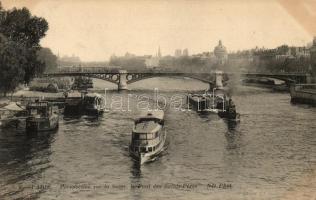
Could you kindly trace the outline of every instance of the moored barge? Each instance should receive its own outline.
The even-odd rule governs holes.
[[[26,123],[26,131],[28,132],[32,132],[49,131],[57,129],[59,125],[59,113],[58,106],[56,106],[49,102],[45,101],[37,101],[33,102],[29,102],[26,107],[27,114]]]

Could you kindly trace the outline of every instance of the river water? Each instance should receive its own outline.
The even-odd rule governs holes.
[[[184,103],[172,104],[175,96],[179,99],[188,92],[207,89],[208,85],[189,79],[154,78],[129,85],[130,91],[119,93],[113,90],[117,86],[101,81],[94,81],[98,89],[108,88],[106,95],[108,112],[96,119],[85,116],[61,118],[58,132],[29,136],[22,132],[10,130],[0,130],[0,199],[136,199],[252,199],[315,199],[316,179],[316,109],[306,106],[290,104],[289,93],[275,93],[265,89],[240,86],[235,92],[233,98],[241,118],[240,123],[230,123],[214,115],[205,115],[190,111]],[[146,105],[139,102],[139,97],[149,96],[148,105],[155,107],[155,101],[150,97],[155,96],[154,88],[158,88],[160,105],[164,96],[167,103],[165,108],[168,148],[159,159],[140,168],[135,164],[128,154],[128,150],[133,122],[139,111],[135,108]],[[119,107],[120,98],[123,105]]]

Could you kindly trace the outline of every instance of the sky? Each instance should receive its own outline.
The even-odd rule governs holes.
[[[3,7],[7,9],[24,6],[30,9],[32,14],[45,18],[49,24],[49,29],[45,38],[41,40],[42,46],[51,48],[55,54],[64,55],[75,55],[80,57],[82,61],[107,61],[112,54],[119,56],[129,52],[138,55],[155,55],[159,46],[163,55],[173,55],[175,50],[188,48],[190,54],[212,51],[220,39],[229,51],[234,51],[259,47],[273,48],[283,44],[302,46],[312,41],[313,37],[316,33],[315,23],[316,19],[316,0],[184,0],[118,0],[114,1],[108,0],[2,0]]]

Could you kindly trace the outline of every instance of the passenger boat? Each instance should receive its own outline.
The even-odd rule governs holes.
[[[132,134],[131,143],[129,149],[131,156],[141,165],[147,162],[154,161],[160,153],[164,150],[164,146],[166,139],[166,133],[164,129],[164,113],[161,109],[156,111],[149,112],[135,120]]]
[[[57,129],[59,124],[59,113],[58,106],[54,106],[52,103],[45,101],[36,101],[34,102],[29,102],[26,107],[27,114],[26,123],[26,131],[28,132],[32,131],[33,132],[48,131]]]

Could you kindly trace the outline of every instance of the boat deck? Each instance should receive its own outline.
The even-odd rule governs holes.
[[[139,133],[152,133],[158,131],[161,127],[161,125],[154,121],[144,121],[139,123],[138,123],[134,126],[134,130],[132,131]]]

